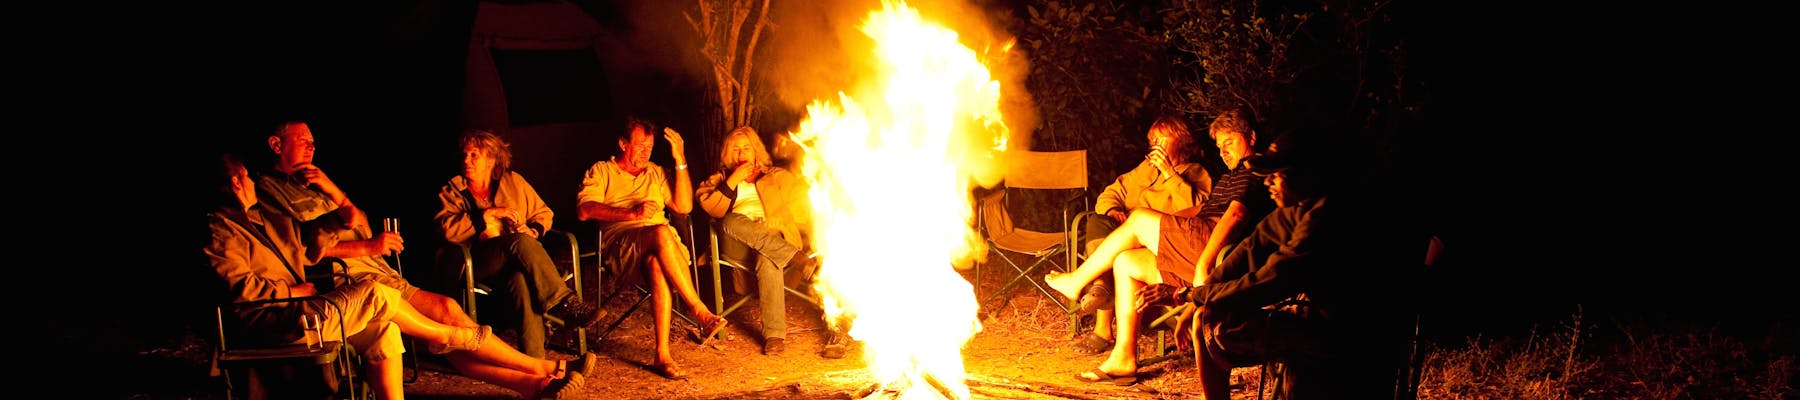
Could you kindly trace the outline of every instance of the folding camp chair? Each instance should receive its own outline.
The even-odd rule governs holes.
[[[595,342],[602,341],[640,307],[652,298],[651,290],[640,283],[624,283],[615,278],[610,283],[611,288],[601,298],[599,304],[603,307],[610,304],[616,297],[630,293],[630,306],[594,338]],[[670,225],[676,229],[683,242],[689,249],[690,274],[696,289],[700,288],[698,275],[691,272],[698,261],[692,255],[697,254],[693,249],[695,244],[691,218],[686,214],[681,214],[665,210]],[[577,253],[578,258],[591,258],[596,260],[596,275],[604,287],[609,285],[605,278],[608,268],[620,268],[614,264],[614,260],[604,258],[603,230],[596,232],[593,251]],[[701,326],[684,313],[677,312],[672,314],[693,327]]]
[[[985,264],[994,264],[993,258],[1011,268],[1015,274],[1008,282],[981,300],[982,317],[993,315],[993,310],[1002,308],[1011,298],[1010,290],[1020,282],[1029,283],[1048,298],[1070,317],[1070,334],[1078,333],[1080,316],[1072,305],[1064,303],[1060,294],[1047,287],[1038,276],[1046,267],[1065,273],[1076,266],[1079,244],[1073,228],[1076,216],[1089,205],[1086,151],[1037,152],[1016,150],[1003,153],[1004,176],[1000,189],[980,198],[979,229],[994,257]],[[1055,232],[1034,231],[1018,225],[1013,213],[1028,210],[1021,194],[1031,191],[1071,194],[1056,203],[1062,209]],[[975,269],[976,288],[980,287],[985,266],[977,265]],[[1030,261],[1016,263],[1008,253],[1026,256]],[[996,299],[1002,303],[989,307]]]
[[[355,364],[359,363],[353,349],[344,345],[345,330],[339,317],[336,337],[313,337],[305,344],[268,344],[255,342],[250,338],[267,336],[268,332],[249,333],[247,327],[235,317],[238,309],[286,306],[297,307],[297,303],[326,299],[317,295],[219,304],[215,306],[216,339],[213,360],[217,368],[214,372],[224,378],[226,400],[238,397],[262,398],[294,395],[352,399],[367,398],[369,388],[359,377]],[[337,258],[328,258],[317,265],[329,271],[342,271],[344,264]],[[336,304],[329,301],[319,301],[338,315],[342,315]],[[294,331],[302,331],[302,323],[297,319],[292,327]],[[324,282],[329,282],[331,274],[322,274]],[[299,335],[314,335],[303,331]]]
[[[473,275],[473,260],[470,247],[453,244],[442,249],[438,255],[440,264],[449,265],[460,270],[456,279],[460,285],[460,301],[470,318],[478,321],[478,297],[492,294],[495,290],[484,283],[475,281]],[[557,262],[559,271],[563,273],[563,280],[571,284],[573,291],[573,297],[570,301],[584,301],[583,281],[581,277],[581,254],[575,234],[564,231],[552,229],[547,231],[538,239]],[[574,350],[577,355],[587,353],[587,327],[576,327]],[[554,326],[566,326],[566,322],[552,315],[543,315],[545,321]],[[567,257],[558,254],[562,248],[568,248]]]
[[[745,305],[757,295],[757,291],[750,290],[730,305],[724,306],[722,274],[722,267],[731,269],[734,274],[734,278],[741,282],[749,276],[754,276],[757,254],[745,244],[724,234],[717,220],[707,220],[709,242],[707,246],[713,285],[714,308],[720,310],[717,315],[726,316]],[[822,309],[821,301],[813,295],[784,283],[785,292],[804,300],[816,307]],[[812,278],[811,274],[817,271],[800,271],[802,281],[799,286],[805,288]],[[795,257],[806,257],[804,253]]]

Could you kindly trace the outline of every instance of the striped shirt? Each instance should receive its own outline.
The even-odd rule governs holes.
[[[1275,208],[1272,204],[1273,200],[1268,197],[1268,188],[1262,184],[1262,179],[1251,172],[1246,163],[1240,163],[1239,167],[1223,175],[1214,185],[1209,196],[1198,213],[1196,217],[1218,217],[1224,214],[1232,201],[1238,201],[1247,207],[1245,215],[1254,219],[1258,219]]]

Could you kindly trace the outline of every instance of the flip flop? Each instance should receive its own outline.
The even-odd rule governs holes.
[[[649,370],[658,375],[670,380],[686,380],[688,377],[686,373],[678,368],[671,365],[663,364],[665,365],[650,365]]]
[[[1103,338],[1090,332],[1072,346],[1072,350],[1077,354],[1088,355],[1093,355],[1104,354],[1111,350],[1114,345],[1112,341]]]
[[[702,326],[698,333],[699,337],[698,343],[700,347],[703,347],[721,331],[729,325],[729,321],[722,316],[718,316],[713,323],[707,326]]]
[[[1138,378],[1135,374],[1129,375],[1114,376],[1103,371],[1096,367],[1095,369],[1074,375],[1076,379],[1083,382],[1119,386],[1129,386],[1133,385],[1137,382]]]

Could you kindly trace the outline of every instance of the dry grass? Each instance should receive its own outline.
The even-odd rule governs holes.
[[[1459,346],[1436,346],[1428,353],[1419,396],[1425,399],[1555,399],[1602,398],[1687,399],[1695,398],[1784,399],[1800,394],[1794,388],[1795,356],[1778,351],[1774,337],[1752,346],[1740,338],[1720,333],[1716,328],[1653,326],[1617,323],[1613,329],[1601,330],[1584,324],[1580,311],[1558,328],[1541,331],[1536,329],[1527,337],[1491,339],[1476,337]]]

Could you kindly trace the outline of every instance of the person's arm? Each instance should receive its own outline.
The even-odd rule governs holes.
[[[1204,284],[1209,271],[1213,268],[1219,253],[1233,231],[1245,220],[1246,208],[1241,202],[1232,201],[1212,229],[1196,264],[1194,275],[1196,279],[1195,285]]]
[[[468,245],[476,233],[473,222],[468,215],[468,207],[473,206],[466,203],[462,194],[463,186],[459,185],[456,178],[452,178],[451,182],[442,188],[439,195],[441,206],[434,219],[446,241],[461,245]]]
[[[608,170],[614,168],[610,162],[602,161],[594,164],[585,172],[578,195],[577,216],[580,221],[594,221],[611,222],[636,220],[641,213],[641,209],[636,207],[617,207],[604,204],[616,196],[624,196],[629,194],[612,193]]]
[[[519,204],[513,205],[520,207],[521,213],[525,219],[524,223],[534,237],[540,237],[553,226],[554,212],[547,206],[533,186],[520,175],[515,172],[509,172],[510,181],[516,183]]]
[[[726,184],[727,180],[723,172],[713,174],[700,184],[696,191],[695,196],[703,211],[713,218],[723,218],[730,208],[736,195],[734,189]]]
[[[694,202],[693,198],[694,192],[685,153],[685,141],[678,132],[670,128],[664,127],[665,139],[669,141],[671,148],[671,152],[676,164],[672,183],[673,187],[669,203],[665,205],[671,210],[679,214],[689,214],[692,210]]]
[[[1255,234],[1265,238],[1262,244],[1279,246],[1265,258],[1261,266],[1228,280],[1196,286],[1189,292],[1189,300],[1201,306],[1220,305],[1230,307],[1272,304],[1302,291],[1296,283],[1304,280],[1301,275],[1306,274],[1326,257],[1318,254],[1325,239],[1319,238],[1317,225],[1325,214],[1316,207],[1301,211],[1283,209],[1271,214],[1263,220]],[[1281,232],[1283,225],[1290,226],[1286,232]],[[1234,252],[1255,249],[1238,249]]]
[[[1148,161],[1144,161],[1137,166],[1116,178],[1113,182],[1104,188],[1100,194],[1096,196],[1094,211],[1099,214],[1111,216],[1122,222],[1124,216],[1129,214],[1130,209],[1126,205],[1126,200],[1132,193],[1132,184],[1128,183],[1135,174],[1143,174],[1145,170],[1151,173],[1155,173],[1155,168],[1148,168]]]
[[[234,228],[222,218],[214,216],[210,224],[211,239],[204,251],[210,264],[224,284],[232,291],[233,301],[248,301],[291,297],[288,282],[266,278],[258,273],[259,269],[251,261],[251,248],[262,247],[257,240]]]

